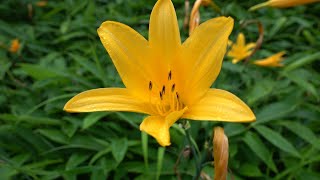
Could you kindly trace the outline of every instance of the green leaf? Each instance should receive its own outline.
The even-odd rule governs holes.
[[[294,178],[297,180],[319,180],[320,178],[320,173],[315,171],[309,170],[306,168],[304,169],[299,169],[300,172],[299,173],[297,176],[297,177]]]
[[[69,143],[69,139],[68,138],[65,134],[61,133],[61,131],[56,129],[39,129],[38,131],[43,135],[49,139],[56,142],[64,144],[68,144]]]
[[[273,161],[272,160],[271,154],[269,150],[264,144],[260,138],[255,134],[251,132],[247,132],[243,138],[242,138],[243,140],[256,155],[272,170],[277,173],[277,169]]]
[[[94,76],[102,81],[105,81],[102,79],[107,78],[105,77],[100,73],[99,68],[100,67],[97,67],[94,63],[90,61],[86,58],[76,54],[71,54],[73,53],[69,54],[70,57],[78,63],[85,69],[94,75]]]
[[[296,108],[297,104],[293,104],[289,102],[283,101],[280,102],[276,102],[265,106],[256,114],[257,120],[256,122],[250,124],[253,126],[260,124],[266,123],[272,121],[272,120],[276,120],[280,118],[285,116],[291,112]]]
[[[77,133],[72,137],[70,141],[70,145],[71,145],[87,149],[96,150],[94,151],[99,151],[103,149],[110,144],[104,140],[100,139],[97,138],[91,135],[85,134],[81,134]]]
[[[144,173],[145,171],[144,163],[139,161],[130,161],[129,162],[125,162],[121,165],[129,172],[136,173]]]
[[[22,70],[24,70],[28,75],[37,80],[42,80],[60,76],[57,72],[51,69],[38,65],[23,63],[21,64],[20,65]]]
[[[0,61],[0,80],[3,80],[5,73],[8,71],[12,64],[13,63],[9,62]]]
[[[116,168],[116,163],[112,161],[114,161],[114,160],[106,158],[106,157],[99,159],[96,165],[101,167],[103,169],[99,170],[95,170],[91,175],[90,179],[94,180],[99,179],[103,180],[108,179],[108,174],[111,170]]]
[[[111,144],[111,148],[112,154],[116,161],[119,163],[122,161],[127,151],[128,147],[128,142],[127,138],[122,138],[120,139],[116,139],[112,140]]]
[[[107,179],[106,176],[106,175],[103,170],[104,169],[99,169],[95,170],[91,173],[90,180],[103,180]]]
[[[74,168],[81,164],[83,162],[87,160],[90,156],[90,154],[80,153],[76,152],[71,155],[71,156],[68,160],[66,164],[65,170],[69,170]]]
[[[95,113],[91,113],[87,115],[84,119],[82,127],[82,129],[86,129],[90,127],[94,124],[99,120],[109,114],[111,113],[109,112],[93,112]]]
[[[67,34],[62,35],[60,36],[51,43],[56,44],[57,44],[65,42],[69,40],[69,41],[76,38],[82,38],[90,36],[91,35],[85,32],[77,31],[75,32],[71,32]]]
[[[277,33],[278,33],[281,28],[283,28],[283,27],[287,21],[287,18],[286,17],[282,17],[276,20],[276,21],[272,27],[272,28],[269,32],[267,37],[270,38],[271,38]]]
[[[299,153],[294,146],[279,133],[265,126],[261,125],[253,127],[262,135],[262,136],[274,145],[285,152],[289,153],[294,156],[299,158],[301,157]]]
[[[317,137],[312,131],[311,129],[310,129],[306,126],[297,122],[289,121],[283,121],[279,123],[280,125],[284,126],[295,134],[311,144],[316,148],[319,150],[320,150],[320,141]]]
[[[314,85],[310,81],[313,76],[309,71],[302,69],[298,69],[293,71],[288,72],[284,72],[283,75],[295,83],[303,89],[304,89],[310,93],[319,100],[320,98],[319,92],[318,91]]]
[[[246,131],[246,130],[245,126],[241,124],[231,123],[226,123],[226,125],[224,127],[225,134],[230,138],[230,137],[238,135]]]
[[[320,52],[318,52],[311,55],[308,55],[302,58],[295,61],[287,66],[286,66],[284,70],[286,71],[290,71],[296,69],[300,67],[308,64],[316,60],[319,60],[320,58]]]
[[[24,165],[23,167],[29,169],[40,169],[46,167],[46,166],[55,164],[63,162],[63,160],[61,159],[45,159],[45,160],[38,162],[40,161],[36,161],[36,162]]]
[[[15,126],[13,130],[16,134],[17,135],[26,142],[29,143],[29,148],[33,148],[37,150],[36,151],[40,153],[43,152],[49,148],[51,148],[45,140],[37,133],[28,128],[17,126]]]
[[[111,152],[111,148],[109,147],[108,147],[104,149],[95,154],[91,159],[89,163],[91,165],[101,157],[110,152]]]
[[[82,167],[78,167],[68,170],[67,170],[63,172],[71,175],[74,174],[81,174],[90,173],[96,170],[102,170],[102,168],[98,166],[80,166]]]
[[[251,88],[249,90],[248,94],[246,95],[248,104],[251,105],[255,104],[256,102],[272,93],[274,89],[276,81],[269,79],[266,78],[259,81]]]
[[[23,122],[27,122],[28,124],[35,125],[61,125],[62,122],[56,119],[49,118],[45,117],[41,117],[31,116],[25,115],[17,116],[10,114],[0,114],[0,119],[5,121],[8,122],[16,123]]]
[[[19,154],[13,157],[12,158],[13,163],[14,161],[15,166],[20,166],[22,165],[29,160],[31,156],[30,155],[29,153],[21,153],[23,154]]]
[[[12,177],[19,173],[14,167],[7,166],[3,165],[0,166],[1,167],[0,170],[1,178],[4,180],[11,180],[14,178]]]
[[[258,166],[253,164],[247,163],[245,163],[241,165],[238,172],[242,175],[250,177],[259,177],[263,176],[263,175]]]
[[[71,138],[76,132],[78,128],[78,126],[74,123],[73,123],[67,122],[69,123],[65,123],[62,128],[62,131],[69,137],[67,138]]]
[[[74,74],[57,69],[53,70],[52,68],[41,66],[43,65],[33,64],[21,63],[20,65],[21,69],[27,73],[28,75],[37,80],[42,80],[52,78],[64,78],[62,79],[68,78],[68,79],[76,81],[85,85],[89,87],[95,87],[95,85],[88,81],[83,79],[84,78],[80,78]]]

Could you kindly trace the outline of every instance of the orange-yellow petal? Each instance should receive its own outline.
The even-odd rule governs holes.
[[[183,56],[175,61],[175,70],[179,76],[178,78],[180,83],[177,88],[181,87],[181,96],[186,104],[189,105],[193,103],[202,97],[207,92],[209,88],[215,80],[219,73],[221,68],[223,57],[225,54],[229,36],[232,30],[233,26],[233,19],[229,17],[219,17],[207,21],[201,24],[195,29],[191,35],[183,44],[182,50]]]
[[[254,48],[256,45],[256,43],[249,43],[245,46],[247,51],[249,51],[249,50]]]
[[[154,63],[158,63],[158,66],[153,66],[159,68],[168,68],[168,66],[172,60],[173,56],[179,51],[181,44],[179,29],[176,15],[174,7],[171,0],[158,0],[153,9],[150,17],[149,32],[149,43],[151,48],[154,55],[152,60]]]
[[[283,57],[282,57],[285,53],[285,51],[280,51],[282,52],[279,52],[264,59],[257,60],[253,63],[260,66],[269,67],[281,67],[284,65],[280,63],[283,59]]]
[[[145,97],[145,92],[148,92],[148,86],[150,79],[148,79],[148,55],[148,42],[139,34],[134,30],[128,26],[117,22],[106,21],[98,28],[97,32],[100,37],[101,41],[108,52],[122,80],[126,87],[132,91],[135,95],[141,97],[141,98]]]
[[[278,8],[285,8],[292,7],[300,5],[307,4],[311,3],[320,2],[320,0],[270,0],[256,5],[250,8],[249,11],[257,10],[257,9],[268,6]]]
[[[106,111],[124,111],[144,113],[148,114],[152,113],[146,104],[146,103],[136,98],[132,95],[128,89],[122,88],[101,88],[99,89],[95,89],[86,91],[79,94],[74,97],[67,102],[64,108],[65,111],[72,112],[85,112]]]
[[[183,116],[183,115],[188,109],[188,107],[184,107],[186,108],[181,109],[183,110],[171,112],[169,115],[167,115],[165,119],[169,126],[169,127],[173,125],[179,118]]]
[[[172,112],[165,117],[159,116],[150,116],[144,119],[142,123],[140,125],[140,130],[145,132],[154,137],[161,146],[168,146],[172,143],[170,143],[170,138],[169,129],[183,114],[188,108],[186,107],[180,111],[176,111]]]
[[[150,116],[146,118],[145,118],[141,124],[140,125],[140,130],[145,132],[154,137],[161,146],[168,146],[171,144],[170,141],[169,127],[164,117],[158,116]]]
[[[280,8],[291,7],[299,5],[307,4],[316,2],[320,2],[320,0],[270,0],[268,5],[272,7],[278,7]]]
[[[188,109],[182,117],[195,120],[214,120],[219,121],[240,122],[246,122],[255,121],[255,116],[251,109],[241,100],[238,97],[227,91],[222,90],[218,89],[210,89],[204,97],[197,103],[192,106]]]
[[[238,37],[237,38],[237,45],[240,46],[245,46],[245,42],[246,44],[245,39],[245,38],[243,33],[239,33]]]

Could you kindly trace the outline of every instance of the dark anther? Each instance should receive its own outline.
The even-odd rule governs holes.
[[[176,96],[179,101],[179,96],[178,92],[176,92]]]
[[[152,82],[150,80],[149,85],[149,90],[152,90]]]
[[[160,98],[162,101],[163,99],[162,92],[159,92]]]
[[[172,76],[172,74],[170,70],[168,77],[168,80],[171,80]]]
[[[165,93],[165,86],[163,86],[162,89],[161,93],[164,95]]]
[[[175,84],[173,84],[171,90],[173,93],[175,89]]]

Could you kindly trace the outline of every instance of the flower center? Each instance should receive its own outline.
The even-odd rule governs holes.
[[[185,106],[181,101],[180,97],[175,84],[172,78],[172,73],[173,72],[169,71],[167,79],[165,83],[160,86],[159,86],[151,81],[149,81],[149,86],[148,84],[150,94],[149,95],[150,103],[155,113],[161,115],[161,116],[165,116],[172,112],[182,110]]]

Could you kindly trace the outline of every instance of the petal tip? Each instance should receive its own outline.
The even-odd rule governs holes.
[[[255,122],[256,121],[256,117],[254,113],[253,113],[251,109],[250,110],[250,115],[249,115],[247,120],[245,121],[248,122]]]
[[[75,112],[72,107],[72,99],[74,98],[70,99],[65,105],[64,104],[63,111],[70,112],[70,113]]]
[[[245,103],[243,101],[243,105],[245,110],[245,116],[244,116],[242,121],[240,122],[248,122],[248,123],[256,121],[256,117],[254,113],[250,107]]]
[[[157,142],[163,147],[171,145],[169,132],[169,128],[165,122],[163,118],[158,117],[154,116],[150,116],[146,118],[145,118],[142,123],[141,122],[139,129],[144,132],[145,132],[156,139]]]

